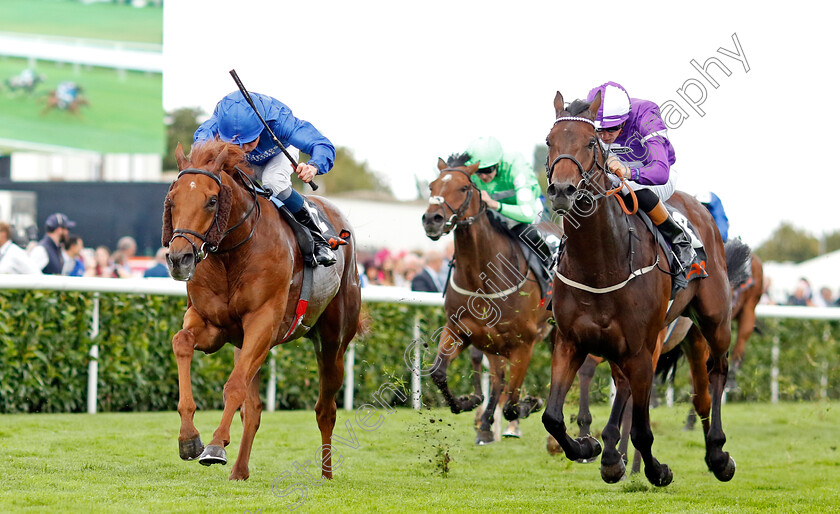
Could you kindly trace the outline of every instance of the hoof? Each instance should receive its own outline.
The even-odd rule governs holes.
[[[247,470],[243,472],[237,471],[235,468],[231,473],[228,479],[232,481],[237,480],[247,480],[249,477],[249,473]]]
[[[493,432],[490,430],[478,430],[476,437],[475,444],[478,445],[485,445],[492,444],[495,440]]]
[[[591,436],[586,436],[575,439],[581,446],[582,455],[581,455],[580,459],[574,459],[577,460],[590,461],[602,453],[602,448],[598,440]]]
[[[455,414],[462,412],[471,411],[481,404],[484,400],[482,395],[472,394],[468,395],[463,395],[456,398],[453,405],[451,405],[451,411]]]
[[[179,452],[180,458],[187,461],[194,460],[200,456],[204,450],[204,446],[199,435],[193,438],[185,441],[179,441]]]
[[[517,422],[511,422],[503,433],[502,436],[506,438],[521,438],[522,431]]]
[[[621,480],[625,475],[626,466],[623,459],[619,458],[618,462],[612,465],[605,465],[602,460],[600,471],[602,479],[607,483],[613,484]]]
[[[205,447],[199,458],[199,463],[206,466],[209,466],[213,464],[220,464],[224,465],[227,463],[226,452],[222,447],[210,445]]]
[[[673,474],[670,469],[666,464],[661,464],[661,469],[660,473],[658,477],[652,477],[647,474],[647,468],[646,471],[646,475],[651,484],[657,487],[664,487],[668,485],[672,482],[673,478]]]
[[[736,464],[733,458],[729,456],[729,459],[724,469],[714,473],[715,476],[719,481],[724,482],[730,481],[733,477],[735,473],[736,469]]]
[[[563,454],[563,449],[557,441],[553,436],[549,435],[547,438],[546,446],[547,452],[551,455]]]

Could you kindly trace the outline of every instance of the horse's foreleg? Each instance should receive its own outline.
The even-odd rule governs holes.
[[[653,376],[653,369],[650,355],[638,354],[623,363],[622,370],[629,381],[633,400],[632,405],[632,417],[631,439],[636,449],[640,452],[645,465],[645,474],[648,480],[654,485],[660,487],[669,485],[673,478],[673,474],[667,465],[658,461],[652,454],[652,446],[654,438],[650,427],[649,414],[649,405]]]
[[[592,437],[573,439],[568,435],[564,418],[563,407],[566,396],[574,381],[577,371],[586,357],[586,353],[578,349],[574,344],[562,341],[557,335],[552,354],[552,370],[550,391],[546,409],[542,417],[543,424],[547,430],[557,441],[563,449],[567,458],[571,460],[590,459],[600,454],[601,450],[600,444]]]
[[[227,462],[226,453],[224,449],[230,442],[230,427],[233,417],[237,410],[241,408],[247,396],[248,388],[268,355],[271,339],[275,322],[273,310],[270,305],[243,319],[243,330],[245,335],[239,357],[229,378],[224,387],[224,408],[219,426],[214,433],[212,441],[204,450],[199,459],[200,464],[209,465],[217,463],[223,464]],[[247,466],[247,461],[242,464]]]
[[[248,464],[253,442],[257,431],[260,425],[261,415],[263,406],[260,397],[260,388],[259,372],[256,373],[249,386],[246,399],[240,411],[241,418],[243,426],[243,434],[238,455],[233,467],[229,478],[232,480],[246,480],[249,476]],[[235,362],[238,361],[241,350],[238,348],[235,349]]]
[[[214,327],[207,326],[201,317],[189,308],[184,320],[184,328],[173,337],[172,344],[178,368],[179,392],[178,410],[181,420],[181,425],[179,435],[179,456],[185,460],[194,460],[200,456],[204,448],[199,433],[194,424],[194,414],[196,409],[191,386],[191,376],[190,369],[194,350],[205,350],[213,347],[221,332]]]
[[[615,483],[623,477],[625,472],[625,463],[624,454],[616,448],[621,436],[621,422],[630,397],[630,389],[628,381],[617,365],[610,363],[613,378],[616,388],[616,394],[608,421],[602,433],[604,449],[601,459],[601,475],[603,480],[608,483]],[[626,444],[624,450],[626,453]]]
[[[589,354],[577,373],[580,389],[580,393],[579,408],[576,421],[579,427],[579,437],[585,437],[591,435],[591,429],[592,417],[590,409],[590,403],[591,383],[594,377],[596,368],[602,360]]]
[[[437,354],[430,375],[433,381],[440,390],[452,412],[456,414],[465,411],[470,411],[482,403],[483,397],[479,394],[474,394],[457,398],[453,396],[449,388],[447,377],[447,370],[450,362],[458,356],[466,345],[464,334],[458,334],[448,324],[442,332]]]
[[[476,435],[475,444],[488,444],[495,441],[495,437],[491,427],[495,420],[494,417],[496,408],[500,398],[504,391],[505,379],[505,364],[503,359],[497,355],[488,355],[488,359],[490,366],[490,388],[488,402],[481,419],[481,423]]]
[[[728,389],[733,390],[738,390],[737,379],[737,374],[743,362],[745,351],[747,341],[753,332],[755,328],[756,319],[755,310],[759,298],[748,298],[737,318],[737,332],[736,341],[731,352],[731,366],[728,379]]]
[[[510,360],[510,377],[507,388],[507,400],[503,410],[504,417],[509,421],[513,421],[527,417],[533,412],[535,412],[542,408],[544,402],[539,398],[528,396],[520,399],[522,385],[532,356],[533,344],[523,343],[511,353]]]

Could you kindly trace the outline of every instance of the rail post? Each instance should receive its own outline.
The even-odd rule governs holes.
[[[97,411],[98,381],[98,367],[99,349],[96,340],[99,334],[99,315],[100,297],[99,293],[94,293],[90,334],[90,338],[92,342],[89,352],[88,374],[87,395],[87,412],[94,415]]]
[[[344,411],[353,411],[354,395],[354,374],[355,352],[355,339],[348,344],[345,356],[344,396]]]

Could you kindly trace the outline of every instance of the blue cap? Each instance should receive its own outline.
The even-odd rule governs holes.
[[[76,223],[69,219],[65,214],[59,213],[54,213],[47,217],[45,224],[45,227],[48,232],[52,232],[58,228],[72,228],[76,226]]]
[[[255,141],[264,128],[258,117],[240,91],[235,91],[224,97],[217,105],[214,111],[214,115],[217,120],[219,136],[222,141],[240,145]],[[263,117],[265,113],[260,102],[256,100],[255,104]],[[252,93],[252,99],[258,95]]]

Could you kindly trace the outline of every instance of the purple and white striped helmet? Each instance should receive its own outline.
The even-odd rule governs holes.
[[[594,88],[590,91],[587,97],[587,102],[592,102],[599,91],[601,92],[601,105],[596,116],[595,124],[597,128],[608,128],[617,126],[623,123],[629,118],[630,106],[630,99],[628,94],[624,88],[618,83],[610,81]]]

